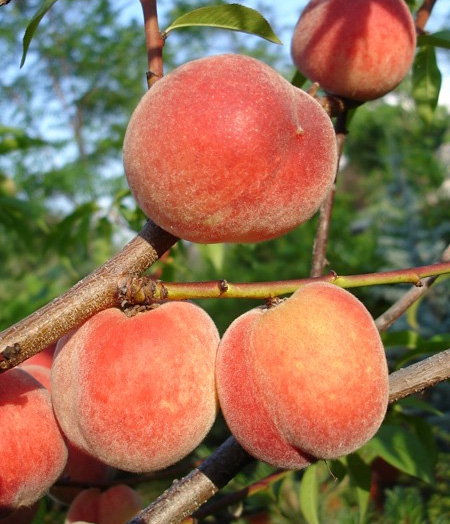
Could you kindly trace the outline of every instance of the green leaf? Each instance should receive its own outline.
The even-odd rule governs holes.
[[[299,498],[301,510],[308,524],[319,524],[318,512],[319,502],[318,504],[319,489],[319,485],[317,471],[318,464],[315,464],[306,469],[301,479]]]
[[[291,84],[296,87],[298,88],[302,88],[305,83],[306,83],[307,77],[305,76],[297,70],[294,75],[294,76],[291,81]]]
[[[26,29],[23,40],[23,52],[20,67],[24,65],[29,46],[36,30],[41,20],[44,16],[56,2],[58,0],[45,0],[40,7],[31,20]]]
[[[442,47],[440,48],[450,49],[450,30],[445,30],[430,34],[423,34],[418,37],[418,46],[424,46],[428,45],[436,47]]]
[[[164,32],[166,34],[175,29],[196,26],[203,26],[219,28],[243,32],[255,35],[277,44],[282,44],[265,18],[256,10],[237,4],[224,5],[198,8],[177,18]]]
[[[370,492],[372,472],[370,466],[367,465],[358,454],[350,454],[346,458],[350,478],[356,489],[359,508],[359,520],[360,524],[364,523],[366,519],[367,511],[370,499]]]
[[[420,116],[426,123],[430,123],[433,118],[434,111],[437,105],[442,80],[440,71],[437,65],[435,48],[428,45],[420,48],[417,54],[413,65],[412,86],[412,94],[415,101],[417,111]]]
[[[428,452],[419,439],[415,434],[400,426],[384,424],[380,429],[374,438],[373,438],[363,447],[363,451],[368,451],[374,454],[374,456],[380,456],[387,462],[403,472],[421,479],[430,484],[434,482],[432,466]]]
[[[415,349],[420,339],[420,336],[417,332],[408,330],[404,330],[400,331],[385,332],[381,334],[382,338],[383,344],[386,348],[393,347],[403,346],[411,349]]]

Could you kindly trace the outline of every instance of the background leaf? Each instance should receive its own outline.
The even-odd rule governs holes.
[[[432,121],[434,112],[438,101],[441,85],[442,78],[437,63],[435,49],[433,46],[427,45],[420,48],[416,56],[413,66],[412,89],[412,94],[415,101],[417,112],[425,122],[429,123]]]
[[[58,0],[45,0],[40,7],[28,25],[23,39],[23,52],[20,67],[24,65],[29,46],[36,30],[40,22],[44,16],[49,10],[56,2]]]
[[[307,468],[302,477],[300,488],[300,506],[303,514],[308,524],[319,524],[318,509],[319,505],[318,501],[319,497],[319,487],[317,471],[318,464],[315,464]]]
[[[430,484],[434,482],[432,467],[427,450],[416,435],[406,429],[399,426],[384,424],[373,439],[364,446],[364,451],[370,451],[376,455],[381,457],[387,462],[405,473],[419,478]]]
[[[450,30],[444,30],[431,34],[423,34],[418,37],[418,45],[421,46],[427,45],[449,49],[450,49]]]
[[[359,520],[360,524],[365,523],[370,497],[370,492],[372,472],[370,468],[362,459],[358,454],[350,454],[346,458],[348,469],[352,483],[356,486],[356,490],[359,508]]]
[[[215,6],[199,8],[181,16],[171,23],[165,31],[166,34],[175,29],[186,27],[199,26],[213,27],[243,32],[255,35],[277,44],[282,43],[273,31],[270,25],[264,17],[256,10],[237,4]]]

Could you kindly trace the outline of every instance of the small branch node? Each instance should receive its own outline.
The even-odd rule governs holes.
[[[146,80],[149,81],[154,78],[160,78],[163,76],[152,71],[147,71],[146,74]]]
[[[329,274],[332,279],[332,282],[334,282],[338,279],[338,275],[335,270],[331,270],[330,269]]]
[[[267,297],[265,300],[265,307],[268,309],[275,307],[281,303],[285,301],[285,299],[276,296],[274,297]]]
[[[227,292],[229,290],[229,286],[227,280],[225,279],[223,279],[218,282],[219,291],[220,295]]]

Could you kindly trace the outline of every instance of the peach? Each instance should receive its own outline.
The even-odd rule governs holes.
[[[67,442],[68,454],[67,462],[60,479],[81,482],[87,486],[111,480],[115,476],[116,470],[80,449],[69,441]],[[79,487],[74,486],[54,485],[50,490],[50,496],[60,502],[70,504],[83,489]]]
[[[67,515],[65,520],[65,524],[73,524],[77,522],[88,522],[96,524],[124,524],[133,518],[142,509],[143,504],[139,495],[135,490],[124,484],[118,484],[102,492],[98,489],[90,489],[82,491],[74,500],[68,510]]]
[[[311,283],[297,290],[292,296],[273,308],[250,311],[234,321],[224,335],[219,346],[216,369],[219,400],[226,421],[231,431],[244,448],[257,458],[278,467],[293,469],[300,468],[316,459],[341,457],[358,449],[376,433],[385,415],[388,399],[388,372],[384,349],[373,319],[363,304],[349,292],[331,284]]]
[[[294,87],[269,66],[253,58],[238,55],[226,54],[202,58],[186,63],[160,80],[145,94],[131,117],[126,133],[123,149],[125,171],[131,190],[144,213],[157,224],[174,235],[190,241],[202,243],[235,242],[258,242],[282,235],[307,220],[316,212],[333,183],[337,158],[335,136],[330,119],[318,102],[306,93]]]
[[[402,0],[311,0],[303,11],[294,30],[291,46],[292,58],[297,68],[309,79],[320,84],[324,90],[343,97],[359,101],[366,101],[378,98],[395,88],[407,74],[413,62],[416,44],[416,34],[414,21],[406,3]]]
[[[40,365],[49,369],[51,368],[53,356],[56,347],[56,343],[54,343],[44,349],[23,362],[20,366],[29,365]]]
[[[188,302],[167,302],[154,309],[129,317],[117,309],[108,309],[93,316],[68,337],[59,342],[52,365],[52,394],[54,410],[63,432],[74,445],[108,465],[132,472],[141,472],[158,470],[177,462],[193,450],[204,438],[215,420],[217,409],[214,369],[219,336],[213,321],[202,309]]]
[[[24,370],[32,376],[39,382],[49,391],[51,387],[51,375],[50,368],[37,364],[28,364],[26,360],[25,362],[18,367]]]
[[[0,375],[0,453],[1,457],[0,466],[0,516],[5,516],[9,513],[22,507],[31,505],[43,496],[60,475],[65,465],[67,457],[67,449],[53,414],[50,396],[48,392],[42,385],[23,369],[15,368]]]
[[[66,441],[68,454],[66,464],[61,475],[62,479],[81,482],[88,486],[93,483],[103,482],[112,479],[115,473],[115,469],[107,465],[74,446],[70,441]],[[51,364],[55,347],[53,346],[50,352],[45,350],[24,362],[19,367],[25,370],[37,380],[49,391],[51,390]],[[59,502],[69,504],[83,488],[73,486],[63,486],[53,485],[49,492],[52,497]],[[35,360],[43,364],[34,364],[34,358],[42,356],[43,358]]]

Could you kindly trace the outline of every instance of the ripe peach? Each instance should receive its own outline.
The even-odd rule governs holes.
[[[28,364],[26,362],[17,367],[19,367],[24,370],[32,376],[39,382],[49,391],[51,386],[51,374],[50,369],[42,365],[36,364]]]
[[[188,302],[170,302],[130,318],[117,309],[109,309],[96,314],[58,345],[52,368],[52,396],[55,413],[63,431],[73,444],[110,466],[129,471],[140,472],[158,470],[176,462],[193,450],[206,435],[215,419],[217,408],[214,369],[219,336],[213,321],[202,309]]]
[[[80,449],[69,441],[67,442],[68,454],[67,463],[62,473],[61,478],[67,480],[81,482],[87,486],[101,482],[111,480],[114,476],[116,470]],[[72,486],[54,485],[50,490],[50,496],[60,502],[70,504],[83,489],[83,488]]]
[[[176,236],[195,242],[206,243],[229,242],[257,242],[280,236],[310,218],[317,210],[333,183],[336,166],[336,142],[330,119],[320,105],[309,95],[293,86],[267,65],[250,57],[228,54],[202,58],[185,64],[157,82],[143,97],[132,116],[126,133],[123,150],[125,171],[131,190],[144,213],[160,226]]]
[[[142,509],[143,504],[138,493],[127,485],[122,484],[118,484],[103,492],[98,489],[90,489],[82,491],[74,500],[69,508],[64,524],[73,524],[77,522],[88,522],[96,524],[124,524],[133,518]]]
[[[52,364],[53,355],[56,347],[56,343],[54,343],[44,349],[23,362],[20,366],[29,365],[40,365],[50,369]]]
[[[388,394],[388,373],[384,349],[372,318],[363,304],[350,293],[331,284],[311,283],[299,289],[289,298],[273,308],[250,311],[234,321],[225,333],[219,346],[216,369],[219,400],[225,419],[236,438],[246,450],[257,458],[278,467],[289,468],[301,467],[318,458],[336,458],[356,450],[374,435],[383,420],[387,408]]]
[[[16,368],[8,371],[0,376],[0,487],[0,516],[5,516],[10,512],[24,506],[29,506],[42,497],[62,472],[67,458],[67,449],[54,417],[49,393],[42,385],[23,369]]]
[[[291,45],[292,58],[297,68],[309,79],[320,84],[325,91],[358,101],[366,101],[378,98],[395,88],[406,75],[413,61],[416,43],[416,32],[413,18],[404,0],[311,0],[304,10],[295,28]]]

